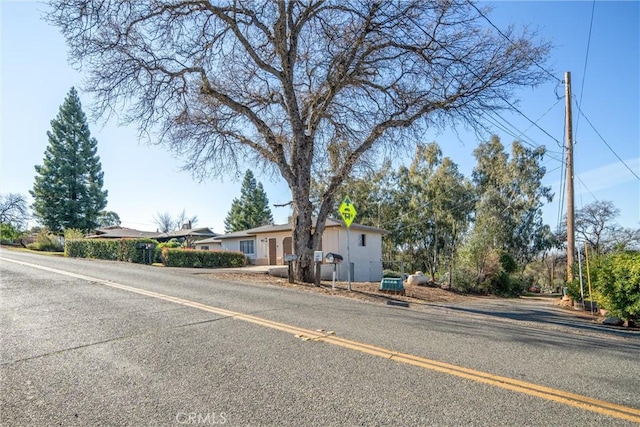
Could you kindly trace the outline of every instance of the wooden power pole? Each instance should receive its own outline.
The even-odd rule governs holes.
[[[575,243],[574,216],[574,190],[573,153],[572,115],[571,94],[571,72],[565,72],[564,80],[565,84],[566,114],[566,179],[567,219],[567,282],[573,281],[572,266],[574,261]]]

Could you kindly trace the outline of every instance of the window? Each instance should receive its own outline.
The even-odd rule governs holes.
[[[363,247],[366,246],[366,235],[364,234],[360,234],[359,236],[358,245]]]
[[[207,250],[207,251],[209,250],[209,246],[201,246],[201,250]]]
[[[254,248],[254,241],[252,240],[245,240],[239,242],[240,246],[240,251],[244,254],[253,254],[255,253]]]

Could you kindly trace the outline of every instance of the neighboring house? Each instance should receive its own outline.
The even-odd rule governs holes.
[[[268,225],[215,237],[215,242],[219,241],[223,250],[238,251],[244,253],[251,264],[260,265],[285,265],[284,256],[293,253],[292,228],[290,224]],[[349,232],[350,260],[353,266],[352,275],[352,281],[379,281],[382,277],[382,237],[387,231],[377,228],[352,223]],[[325,229],[321,243],[323,255],[322,277],[326,280],[331,279],[333,268],[332,264],[326,264],[324,258],[328,252],[340,254],[344,259],[343,263],[339,264],[337,271],[338,275],[337,280],[347,281],[347,229],[343,222],[335,219],[327,219]]]
[[[205,227],[200,228],[192,228],[190,229],[186,228],[166,233],[160,233],[156,239],[160,242],[168,241],[175,238],[176,239],[187,242],[187,247],[194,247],[196,242],[205,239],[213,238],[218,235],[210,229]]]
[[[95,234],[86,236],[86,238],[96,238],[107,239],[111,238],[115,239],[122,238],[147,238],[156,239],[161,234],[157,232],[150,232],[137,230],[124,227],[116,226],[111,226],[95,230]]]
[[[214,238],[217,234],[210,229],[205,227],[190,229],[183,229],[166,233],[142,231],[118,226],[112,226],[95,230],[95,234],[87,236],[87,238],[149,238],[162,242],[168,241],[175,238],[181,241],[187,241],[187,245],[190,247],[194,246],[194,243],[203,239]]]
[[[222,246],[221,241],[218,237],[212,237],[210,238],[203,239],[194,242],[195,250],[223,250]]]

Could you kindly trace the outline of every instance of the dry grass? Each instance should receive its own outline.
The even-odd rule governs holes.
[[[405,295],[396,294],[379,291],[379,283],[369,282],[352,282],[352,291],[348,292],[348,282],[336,282],[335,289],[332,289],[332,281],[321,281],[321,286],[317,287],[310,284],[294,283],[289,283],[287,279],[271,276],[265,273],[220,272],[211,274],[211,277],[229,282],[271,285],[325,294],[351,298],[361,300],[386,304],[387,300],[403,301],[413,303],[457,302],[470,300],[476,297],[459,294],[451,291],[433,287],[421,286],[409,286],[405,284]]]

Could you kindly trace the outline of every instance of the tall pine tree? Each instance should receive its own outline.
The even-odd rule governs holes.
[[[240,199],[234,199],[230,210],[225,220],[225,232],[235,232],[273,223],[273,218],[269,206],[269,202],[265,192],[261,183],[257,183],[251,170],[247,170],[242,185]]]
[[[36,175],[33,190],[29,192],[34,198],[33,210],[35,215],[42,224],[54,232],[60,232],[65,229],[72,228],[88,231],[96,228],[99,224],[100,213],[107,205],[107,191],[103,189],[103,174],[99,157],[97,153],[97,140],[91,137],[88,125],[76,90],[72,87],[57,116],[51,123],[52,129],[47,134],[50,143],[45,151],[43,165],[35,165]]]

